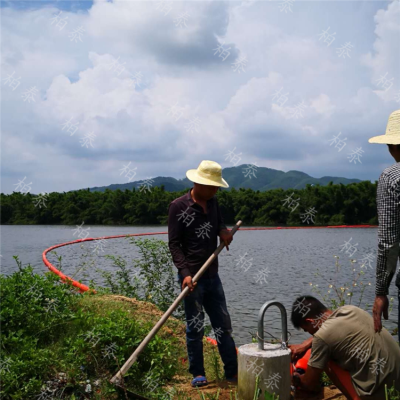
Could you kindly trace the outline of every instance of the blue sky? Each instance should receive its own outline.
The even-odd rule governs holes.
[[[48,1],[44,0],[42,1],[27,1],[11,0],[9,1],[1,1],[0,4],[2,8],[8,7],[21,10],[27,10],[38,9],[48,7],[56,8],[60,10],[72,12],[76,12],[79,10],[89,10],[93,5],[93,1],[89,0],[77,1]]]
[[[22,179],[31,184],[31,193],[62,191],[129,182],[121,172],[126,165],[135,170],[134,181],[159,176],[184,177],[187,169],[196,168],[203,159],[218,161],[222,167],[234,166],[228,154],[232,150],[240,159],[239,164],[252,164],[286,171],[298,169],[315,177],[330,176],[377,180],[382,170],[394,162],[385,145],[369,144],[368,137],[384,134],[389,114],[400,107],[400,1],[241,1],[161,1],[72,1],[32,2],[10,1],[1,3],[2,68],[1,114],[1,192],[10,194]],[[331,142],[338,134],[344,142]]]

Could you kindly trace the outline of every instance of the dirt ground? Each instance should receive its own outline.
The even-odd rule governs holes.
[[[237,386],[224,381],[218,382],[210,380],[208,385],[200,388],[201,392],[207,397],[207,394],[215,396],[219,389],[219,400],[226,400],[235,399],[234,394],[236,390]],[[292,400],[347,400],[336,387],[332,385],[332,386],[323,388],[319,394],[312,394],[308,392],[300,392],[292,393]],[[185,394],[193,399],[201,399],[199,389],[192,388],[189,381],[185,378],[178,382],[174,383],[175,388],[179,394]]]
[[[346,400],[346,397],[342,395],[342,393],[333,385],[328,387],[324,387],[322,391],[319,394],[313,395],[309,393],[302,393],[300,392],[295,394],[294,399],[299,400],[329,400],[333,399],[340,400]]]

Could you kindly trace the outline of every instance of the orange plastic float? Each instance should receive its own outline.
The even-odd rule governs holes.
[[[339,365],[334,362],[330,361],[328,363],[328,367],[331,371],[336,377],[347,391],[353,400],[358,400],[360,399],[354,387],[352,382],[350,372],[346,371],[339,367]],[[308,362],[311,355],[311,347],[300,360],[298,360],[295,365],[291,364],[291,375],[295,371],[301,373],[305,373],[307,369]]]
[[[46,257],[47,253],[57,248],[73,244],[81,243],[87,241],[120,238],[127,237],[142,236],[159,235],[168,234],[168,232],[150,232],[148,233],[131,234],[125,235],[107,236],[95,238],[90,238],[80,239],[55,245],[43,251],[42,255],[42,259],[44,263],[49,269],[52,272],[56,274],[61,278],[63,282],[68,281],[72,282],[72,285],[80,290],[80,292],[91,291],[96,294],[96,291],[81,283],[72,279],[64,274],[56,268],[50,263]],[[315,226],[293,227],[267,227],[245,228],[239,228],[239,230],[262,230],[305,229],[339,228],[374,228],[378,225],[342,225],[340,226]]]

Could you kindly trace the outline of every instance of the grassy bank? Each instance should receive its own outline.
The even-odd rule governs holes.
[[[72,286],[62,283],[58,277],[48,272],[44,275],[33,274],[31,266],[23,268],[19,264],[19,271],[10,276],[0,278],[2,307],[1,312],[1,398],[8,399],[46,398],[75,398],[112,399],[125,398],[124,394],[108,381],[118,370],[158,320],[163,313],[155,305],[123,296],[113,295],[105,292],[97,294],[78,293]],[[123,379],[127,389],[150,398],[178,398],[179,385],[184,387],[190,379],[187,369],[185,338],[185,324],[172,316],[159,333],[151,342]],[[210,381],[222,376],[220,361],[215,359],[215,347],[205,341],[205,360]],[[87,384],[91,384],[91,393],[88,392]],[[182,399],[185,391],[180,389]]]

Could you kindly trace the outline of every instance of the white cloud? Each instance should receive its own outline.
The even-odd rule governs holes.
[[[361,57],[361,63],[371,68],[371,84],[375,89],[374,93],[382,100],[389,102],[394,106],[393,102],[394,98],[394,91],[400,88],[400,79],[399,75],[400,67],[399,47],[400,29],[400,1],[393,1],[388,4],[387,9],[382,9],[378,11],[374,18],[376,25],[375,33],[378,36],[373,44],[374,53],[369,52]]]
[[[331,100],[328,95],[324,94],[322,94],[315,98],[316,99],[311,99],[311,107],[315,109],[318,113],[323,115],[327,117],[330,117],[333,113],[336,107],[331,103]]]
[[[348,137],[349,147],[369,146],[367,138],[384,131],[388,115],[398,105],[389,98],[380,98],[373,83],[383,71],[393,75],[397,84],[400,80],[397,48],[400,36],[398,19],[399,3],[382,4],[375,17],[377,36],[375,42],[358,43],[350,61],[337,57],[335,50],[318,41],[317,36],[326,14],[316,3],[307,2],[307,12],[300,3],[293,17],[278,11],[276,2],[255,2],[238,7],[223,2],[173,2],[173,8],[167,16],[155,9],[156,2],[95,2],[88,12],[64,12],[69,24],[61,31],[49,22],[58,11],[52,7],[30,10],[2,9],[2,61],[3,77],[15,71],[21,78],[21,85],[15,90],[3,83],[2,125],[3,191],[10,192],[23,170],[30,171],[38,191],[51,190],[65,191],[82,187],[106,185],[120,181],[113,171],[130,161],[138,168],[137,179],[158,175],[183,177],[186,169],[195,168],[202,159],[213,159],[226,165],[224,154],[235,147],[243,154],[243,162],[274,168],[302,170],[314,176],[329,175],[369,178],[380,176],[376,165],[383,162],[381,153],[370,151],[371,159],[366,156],[361,168],[342,162],[341,154],[331,151],[326,141],[341,130]],[[307,105],[302,118],[286,119],[287,108],[293,107],[302,101]],[[22,92],[35,85],[40,91],[37,102],[29,104],[21,100]],[[240,53],[248,56],[246,72],[234,73],[231,66]],[[231,49],[231,55],[224,62],[212,52],[223,40]],[[142,87],[128,88],[128,71],[143,73]],[[62,130],[62,124],[72,117],[79,122],[79,131],[73,136]],[[187,28],[177,28],[173,20],[184,10],[190,14]],[[80,26],[84,28],[83,42],[72,43],[67,33]],[[82,147],[79,141],[84,134],[93,131],[96,135],[93,148]],[[371,12],[352,29],[369,30],[375,14]],[[105,67],[118,58],[127,68],[120,75]],[[281,107],[272,98],[280,88],[289,93],[287,102]],[[358,13],[343,2],[331,20],[340,23],[340,12]],[[183,116],[177,121],[167,112],[176,103],[183,108]],[[186,123],[193,118],[199,118],[199,132],[186,130]],[[359,48],[372,49],[364,55],[356,53]],[[60,180],[59,175],[67,169],[69,178]]]

